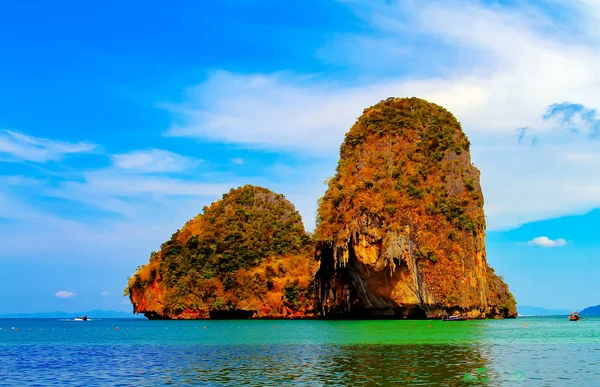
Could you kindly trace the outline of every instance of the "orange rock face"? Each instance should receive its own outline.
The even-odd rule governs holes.
[[[347,134],[341,149],[340,159],[335,176],[330,179],[327,191],[319,204],[316,234],[319,269],[316,278],[318,312],[324,317],[368,317],[379,316],[421,318],[438,318],[446,314],[457,313],[475,318],[516,316],[516,304],[506,285],[487,265],[485,247],[485,219],[483,211],[483,197],[479,181],[479,171],[472,165],[469,153],[470,144],[456,119],[446,109],[417,98],[403,99],[390,98],[366,110]]]
[[[317,267],[314,258],[314,246],[302,223],[301,217],[292,204],[280,195],[263,188],[248,185],[231,191],[191,220],[156,252],[151,254],[150,262],[142,266],[130,279],[126,291],[134,307],[134,313],[143,313],[150,319],[261,318],[299,318],[314,317],[314,294],[313,277]]]
[[[320,200],[314,241],[305,231],[299,213],[284,197],[261,187],[246,186],[230,191],[175,233],[130,279],[126,290],[136,311],[154,319],[366,317],[436,318],[455,313],[475,318],[516,317],[516,303],[507,286],[486,263],[485,222],[479,172],[471,163],[468,140],[456,119],[445,109],[417,98],[403,99],[390,98],[366,110],[346,136],[335,176],[330,179],[326,193]]]

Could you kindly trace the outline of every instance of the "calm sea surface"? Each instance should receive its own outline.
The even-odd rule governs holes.
[[[50,385],[55,386],[148,386],[171,385],[250,386],[355,386],[396,385],[591,386],[600,386],[600,317],[586,318],[578,322],[569,322],[566,316],[556,317],[521,317],[516,319],[455,322],[429,321],[254,321],[244,320],[220,321],[151,321],[136,319],[100,319],[84,322],[55,319],[0,319],[0,386]]]

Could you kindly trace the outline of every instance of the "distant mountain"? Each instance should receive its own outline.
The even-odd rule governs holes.
[[[107,310],[92,310],[85,312],[75,312],[71,313],[67,312],[42,312],[38,313],[8,314],[0,314],[0,318],[73,318],[76,316],[81,316],[86,315],[90,318],[145,318],[141,315],[136,315],[130,312]]]
[[[570,311],[565,309],[547,309],[542,307],[530,306],[518,306],[518,311],[519,315],[531,315],[535,316],[552,315],[568,315]]]
[[[579,313],[582,315],[600,315],[600,305],[595,305],[597,306],[591,306],[584,309]]]

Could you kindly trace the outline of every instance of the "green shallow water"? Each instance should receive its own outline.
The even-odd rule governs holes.
[[[477,385],[551,386],[564,385],[600,386],[600,318],[586,318],[578,322],[569,322],[566,316],[556,317],[522,317],[510,320],[476,320],[456,322],[392,320],[360,321],[269,320],[195,321],[99,320],[85,322],[34,319],[0,320],[0,385],[273,385],[335,386],[350,385]]]

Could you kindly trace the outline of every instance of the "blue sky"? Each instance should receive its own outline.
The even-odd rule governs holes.
[[[0,219],[0,313],[97,309],[131,310],[122,296],[127,277],[183,223],[231,188],[247,183],[260,184],[285,194],[301,212],[308,230],[313,228],[317,198],[324,193],[323,181],[333,173],[342,137],[364,108],[390,96],[419,96],[444,106],[456,115],[471,140],[473,162],[481,169],[488,228],[488,261],[506,279],[520,304],[569,309],[599,304],[600,238],[594,230],[600,219],[600,113],[599,33],[600,7],[594,0],[496,1],[301,1],[249,0],[209,2],[152,2],[144,7],[116,1],[45,2],[5,1],[0,16]]]

